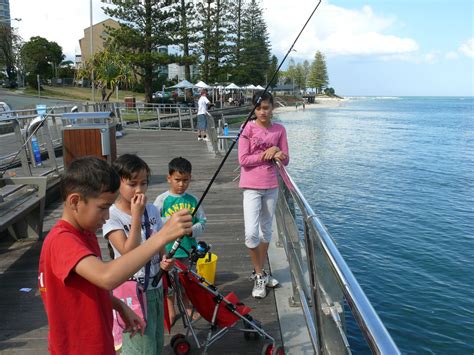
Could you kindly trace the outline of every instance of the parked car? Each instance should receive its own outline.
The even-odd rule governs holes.
[[[7,88],[14,89],[18,87],[18,83],[16,82],[11,82],[7,80],[2,83],[2,87]]]
[[[152,96],[153,99],[165,98],[169,98],[170,97],[170,93],[168,92],[157,91],[158,92],[153,93]]]
[[[4,102],[0,102],[0,119],[3,118],[7,118],[11,117],[10,110],[11,112],[11,110],[10,106],[6,103]]]

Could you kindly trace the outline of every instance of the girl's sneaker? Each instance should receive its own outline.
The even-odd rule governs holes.
[[[274,288],[278,286],[279,285],[279,281],[271,276],[265,273],[264,276],[266,279],[266,286],[272,288]]]
[[[252,296],[255,298],[261,298],[259,299],[265,298],[266,294],[266,277],[260,274],[257,274],[255,278],[254,285],[252,292]]]
[[[263,274],[266,279],[266,286],[272,288],[274,288],[278,286],[279,285],[279,281],[273,277],[271,275],[267,274],[265,270],[263,270]],[[254,282],[256,278],[256,273],[254,269],[249,277],[250,282],[251,281]]]

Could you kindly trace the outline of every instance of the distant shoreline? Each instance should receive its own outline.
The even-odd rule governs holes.
[[[320,98],[316,98],[316,103],[311,104],[309,103],[305,103],[305,109],[325,108],[323,109],[330,108],[335,108],[341,106],[345,102],[349,101],[349,99],[332,98],[326,97],[322,97]],[[301,104],[299,102],[297,110],[295,106],[291,106],[275,107],[273,111],[276,113],[282,112],[299,111],[303,109]]]

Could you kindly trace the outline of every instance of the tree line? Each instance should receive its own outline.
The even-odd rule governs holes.
[[[105,13],[119,22],[119,28],[107,27],[107,42],[104,50],[96,54],[85,63],[79,75],[85,78],[91,78],[93,70],[95,84],[104,85],[112,89],[116,86],[133,85],[142,85],[146,101],[151,101],[152,95],[167,79],[163,68],[172,63],[177,63],[185,67],[185,78],[190,81],[202,80],[210,84],[231,81],[239,85],[248,84],[267,84],[278,66],[278,58],[272,55],[267,26],[263,17],[262,3],[257,0],[105,0],[103,9]],[[64,55],[60,46],[41,37],[34,37],[20,47],[17,66],[27,73],[28,82],[34,87],[37,75],[46,78],[57,77],[57,73],[72,70],[72,62],[64,62]],[[291,79],[299,88],[314,87],[321,92],[328,84],[327,72],[324,56],[318,51],[311,66],[307,61],[296,65],[292,60],[284,76]],[[197,77],[191,77],[191,65],[198,65],[199,73]],[[271,84],[273,88],[279,81],[278,74]],[[173,47],[178,49],[171,52],[159,50]]]
[[[185,78],[190,81],[199,79],[207,83],[226,82],[231,81],[237,84],[256,83],[264,84],[273,62],[268,33],[260,1],[256,0],[150,0],[132,1],[108,0],[113,6],[103,6],[104,13],[120,22],[119,28],[108,28],[109,50],[118,51],[131,66],[143,85],[147,101],[151,100],[152,91],[160,84],[156,79],[165,74],[158,69],[172,63],[177,63],[185,67]],[[191,65],[199,65],[200,70],[197,78],[191,78]],[[173,53],[160,52],[158,48],[176,46],[180,48]]]
[[[323,53],[318,50],[315,54],[314,59],[310,64],[308,60],[305,60],[301,63],[295,64],[295,60],[290,59],[287,71],[281,74],[285,79],[285,84],[290,84],[304,92],[309,88],[315,89],[316,93],[320,94],[324,93],[330,95],[335,95],[335,89],[328,87],[329,79],[325,57]]]

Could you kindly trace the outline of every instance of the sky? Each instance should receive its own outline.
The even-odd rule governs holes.
[[[290,55],[295,62],[312,61],[317,50],[325,54],[330,84],[342,96],[474,96],[474,0],[323,0]],[[75,54],[80,54],[79,39],[83,37],[84,29],[90,25],[90,0],[10,0],[11,18],[22,18],[12,23],[26,42],[32,36],[41,36],[58,43],[68,59],[73,59]],[[273,53],[281,60],[284,56],[318,1],[310,0],[262,0],[263,14],[266,21]],[[107,19],[100,7],[105,5],[99,0],[92,0],[93,23]]]

